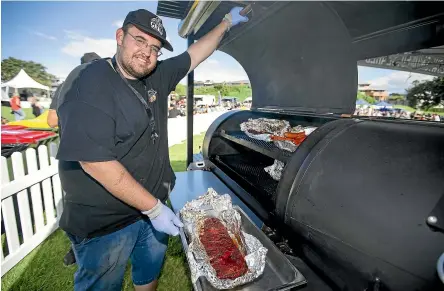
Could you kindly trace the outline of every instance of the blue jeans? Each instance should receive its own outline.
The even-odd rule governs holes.
[[[74,276],[74,290],[121,290],[122,286],[125,269],[130,258],[132,265],[132,280],[135,285],[145,285],[157,279],[160,273],[163,263],[168,242],[168,235],[155,230],[148,219],[141,219],[136,222],[116,232],[99,237],[89,238],[83,239],[68,233],[67,234],[72,243],[73,248],[77,263],[78,269]]]
[[[19,109],[15,111],[14,112],[14,116],[16,121],[25,119],[25,114],[23,110],[24,109],[19,108],[21,109]]]

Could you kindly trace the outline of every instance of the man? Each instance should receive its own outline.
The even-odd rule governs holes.
[[[171,106],[170,106],[168,114],[168,118],[175,118],[180,115],[180,111],[179,111],[175,102],[172,102]]]
[[[72,71],[61,89],[57,108],[61,139],[58,153],[60,178],[66,194],[64,211],[59,223],[71,240],[78,266],[74,280],[75,290],[120,290],[128,259],[132,261],[132,278],[136,290],[155,290],[167,247],[168,235],[178,235],[182,223],[170,209],[164,204],[176,179],[169,163],[167,132],[167,97],[183,77],[213,53],[226,31],[234,25],[249,20],[239,14],[241,8],[236,7],[210,32],[195,43],[185,52],[173,58],[158,62],[161,48],[172,50],[161,21],[155,14],[143,9],[130,12],[125,19],[123,26],[116,31],[117,52],[113,60],[102,59],[87,65],[81,65]]]
[[[58,99],[58,96],[63,85],[64,84],[60,84],[54,93],[50,106],[47,118],[47,122],[50,127],[53,128],[57,126],[58,126],[58,119],[56,111]],[[101,58],[98,54],[92,52],[90,53],[85,53],[81,58],[81,64],[88,63]]]
[[[29,98],[30,104],[31,102],[32,114],[36,117],[37,117],[41,115],[43,111],[43,107],[38,103],[37,98],[36,96],[33,96]]]
[[[12,112],[14,115],[16,121],[25,119],[25,113],[21,107],[21,105],[20,96],[16,93],[11,97],[10,102]]]

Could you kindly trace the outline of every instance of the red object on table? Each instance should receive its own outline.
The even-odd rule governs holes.
[[[4,130],[2,125],[1,140],[1,144],[36,144],[43,140],[48,138],[55,137],[56,133],[49,131],[39,131],[17,130],[12,130],[10,129]]]
[[[5,130],[16,130],[27,129],[27,127],[26,126],[18,125],[1,125],[1,131],[3,132]]]
[[[203,222],[203,226],[200,232],[199,238],[210,260],[210,263],[215,270],[218,278],[223,279],[235,279],[245,274],[248,270],[245,260],[239,249],[230,236],[226,228],[218,218],[208,218]]]

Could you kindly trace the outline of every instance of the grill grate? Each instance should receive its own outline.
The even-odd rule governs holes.
[[[225,156],[216,156],[216,160],[226,167],[237,174],[248,186],[265,195],[267,199],[274,201],[275,197],[276,189],[278,185],[277,181],[273,180],[267,172],[263,169],[272,163],[267,163],[257,158],[249,158],[245,155],[227,155]]]
[[[275,146],[273,142],[268,142],[251,138],[242,131],[234,131],[226,132],[223,129],[219,135],[229,140],[253,150],[269,157],[286,163],[290,157],[291,157],[292,153],[281,149]]]

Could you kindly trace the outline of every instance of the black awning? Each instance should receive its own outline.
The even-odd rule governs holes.
[[[364,60],[358,61],[358,65],[372,67],[395,70],[411,72],[436,76],[444,76],[444,46],[438,47],[391,55],[373,58],[369,58]]]
[[[374,1],[333,1],[325,3],[334,10],[342,20],[351,36],[357,61],[373,58],[420,50],[444,45],[444,5],[439,1],[388,1],[384,2]],[[195,1],[158,1],[157,15],[179,19],[184,19],[194,2]],[[225,14],[234,6],[245,6],[249,1],[221,1],[219,6],[196,34],[194,38],[198,39],[217,25]],[[258,17],[267,11],[277,1],[256,1],[254,7],[253,16]]]
[[[157,14],[157,15],[176,19],[184,19],[188,12],[191,4],[194,1],[158,1]]]

